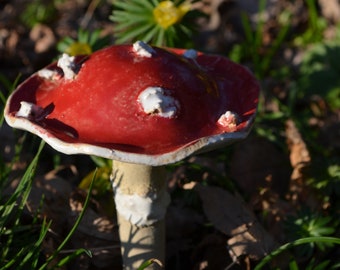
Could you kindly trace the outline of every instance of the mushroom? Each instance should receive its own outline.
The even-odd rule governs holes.
[[[39,136],[55,149],[66,154],[80,154],[95,155],[113,160],[112,181],[118,218],[123,260],[126,269],[136,269],[143,261],[154,258],[164,263],[165,230],[164,219],[170,199],[166,189],[166,173],[163,165],[177,162],[193,154],[202,152],[225,146],[247,136],[254,120],[258,101],[259,85],[251,73],[245,68],[221,56],[205,54],[192,50],[153,47],[139,41],[131,45],[118,45],[102,49],[89,56],[71,57],[65,54],[58,61],[37,72],[17,87],[7,101],[5,109],[5,117],[8,124],[13,127],[29,131]]]

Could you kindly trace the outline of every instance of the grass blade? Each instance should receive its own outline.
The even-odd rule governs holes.
[[[322,243],[335,244],[340,245],[340,238],[330,237],[309,237],[305,238],[302,238],[288,243],[281,246],[262,259],[260,263],[253,269],[255,270],[259,270],[261,269],[269,262],[275,257],[281,253],[293,247],[298,246],[303,244],[318,243]]]
[[[94,180],[96,177],[96,172],[95,172],[89,188],[89,190],[85,200],[83,208],[80,214],[75,223],[68,234],[62,242],[54,252],[39,269],[41,270],[46,268],[51,261],[56,257],[69,241],[72,236],[78,227],[84,215],[89,203],[90,199],[91,192],[93,187]],[[87,253],[90,257],[91,253],[88,252]],[[70,257],[74,257],[72,253],[70,256]],[[82,251],[80,254],[83,253]]]

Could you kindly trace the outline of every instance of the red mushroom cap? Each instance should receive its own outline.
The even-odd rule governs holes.
[[[39,136],[56,149],[67,154],[83,153],[127,162],[153,165],[157,166],[178,161],[195,152],[216,148],[246,137],[250,130],[255,116],[258,101],[259,85],[251,73],[245,68],[223,57],[178,49],[165,49],[149,46],[138,41],[133,45],[112,46],[98,51],[87,57],[83,56],[69,59],[66,64],[59,61],[34,74],[20,85],[8,99],[5,110],[5,118],[9,125],[29,131]]]

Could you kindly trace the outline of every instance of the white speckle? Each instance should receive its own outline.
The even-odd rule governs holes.
[[[155,54],[156,53],[154,49],[150,46],[142,41],[138,41],[133,44],[133,49],[136,54],[142,57],[144,57],[151,58],[153,54]]]
[[[16,113],[16,117],[20,117],[28,119],[33,121],[38,122],[42,120],[53,111],[54,106],[52,103],[44,108],[41,107],[32,103],[24,101],[21,101],[20,104],[21,105],[19,109]]]
[[[75,65],[74,61],[75,57],[73,56],[69,56],[69,55],[64,53],[58,61],[57,63],[58,67],[60,67],[63,71],[65,80],[66,79],[73,79],[76,75],[75,71],[74,73]]]
[[[147,196],[141,196],[136,194],[130,195],[124,194],[120,191],[119,187],[114,185],[113,188],[115,194],[114,198],[117,211],[127,220],[133,224],[140,227],[149,226],[159,221],[160,220],[164,219],[166,213],[167,207],[170,203],[170,199],[168,193],[164,191],[157,195],[156,193],[152,193]]]
[[[27,101],[22,101],[20,102],[21,106],[19,110],[16,114],[17,117],[30,118],[35,117],[33,116],[38,115],[42,114],[43,110],[43,108],[32,103],[26,102]]]
[[[186,50],[183,54],[184,57],[191,59],[196,59],[198,54],[196,50],[192,49],[188,49],[190,50]]]
[[[175,117],[178,111],[180,106],[178,100],[171,96],[168,91],[160,87],[149,87],[140,93],[138,97],[138,101],[142,107],[142,108],[145,113],[155,115],[166,118],[171,118]]]
[[[53,80],[58,74],[56,71],[47,69],[41,69],[43,70],[39,70],[37,73],[39,77],[49,80]]]
[[[223,114],[222,114],[218,120],[218,124],[222,126],[223,127],[233,130],[236,130],[236,128],[239,122],[239,117],[236,113],[229,111],[228,111]]]

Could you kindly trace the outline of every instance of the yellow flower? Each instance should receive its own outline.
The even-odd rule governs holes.
[[[89,44],[85,43],[78,42],[74,42],[64,51],[71,56],[82,55],[88,55],[92,53],[92,50]]]
[[[166,29],[171,26],[179,22],[185,14],[189,11],[191,7],[189,3],[185,2],[180,5],[177,8],[175,5],[172,1],[162,1],[153,9],[153,13],[155,21],[164,29]]]

